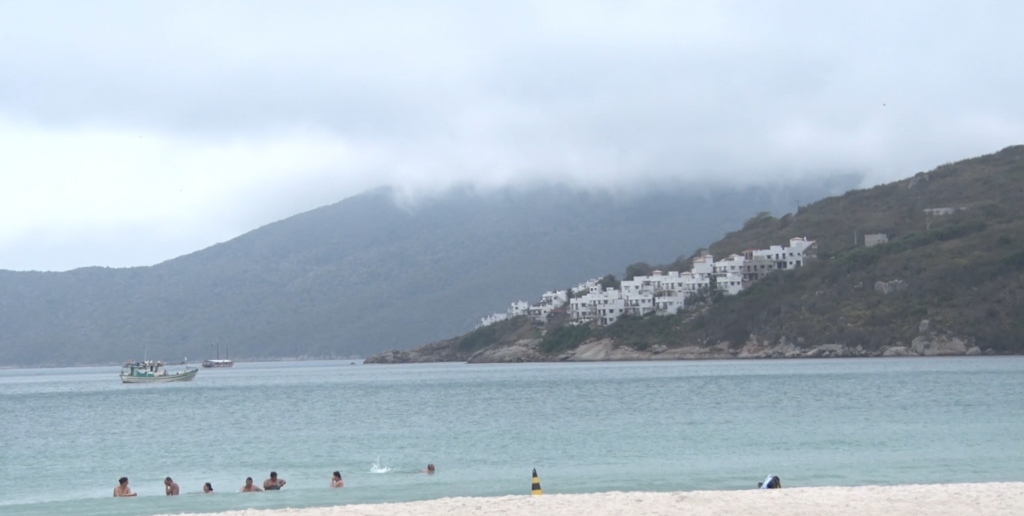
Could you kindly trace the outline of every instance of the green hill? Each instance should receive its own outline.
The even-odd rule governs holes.
[[[921,333],[921,320],[928,320],[928,332],[957,336],[977,346],[1003,352],[1020,352],[1024,347],[1024,170],[1024,146],[1015,146],[991,155],[942,166],[904,180],[819,201],[788,217],[755,219],[710,247],[713,253],[723,255],[780,241],[785,236],[805,235],[818,241],[818,262],[790,274],[776,273],[734,299],[723,299],[687,327],[686,337],[742,342],[749,333],[768,340],[803,338],[818,343],[833,342],[873,349],[889,345],[908,344]],[[890,242],[870,248],[863,247],[864,233],[886,232]],[[902,282],[903,290],[886,294],[875,291],[876,282]],[[924,210],[953,207],[955,213],[933,217]]]
[[[971,352],[1014,353],[1024,352],[1024,146],[1013,146],[991,155],[945,165],[903,180],[818,201],[780,218],[763,213],[747,220],[743,227],[709,246],[716,258],[784,243],[798,235],[817,241],[817,259],[794,271],[776,271],[735,296],[713,296],[705,302],[691,303],[680,316],[627,318],[605,328],[550,327],[536,330],[534,349],[541,359],[688,358],[743,356],[778,356],[948,354]],[[655,267],[639,262],[627,268],[627,275],[654,269],[688,270],[689,258]],[[865,248],[864,234],[885,232],[890,242]],[[513,344],[505,341],[493,344],[496,348]],[[488,350],[474,356],[487,360]]]
[[[736,189],[689,185],[640,194],[619,196],[554,187],[481,193],[461,189],[408,207],[394,203],[391,191],[374,191],[273,223],[221,244],[150,267],[119,269],[92,267],[63,272],[0,272],[0,365],[65,365],[119,362],[131,357],[202,359],[213,356],[215,341],[235,358],[363,355],[445,338],[472,330],[480,317],[505,308],[512,299],[531,299],[544,290],[563,287],[639,259],[671,260],[731,228],[759,210],[785,211],[798,199],[818,198],[856,183],[857,177],[844,177],[802,185]]]

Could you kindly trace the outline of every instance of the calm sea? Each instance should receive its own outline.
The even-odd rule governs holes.
[[[528,494],[534,467],[546,493],[579,493],[621,490],[749,489],[768,474],[780,475],[784,487],[836,485],[1002,481],[1024,481],[1024,357],[669,362],[643,363],[370,366],[345,362],[239,363],[234,369],[204,370],[189,384],[121,385],[116,367],[0,371],[0,512],[4,514],[151,514],[420,500],[450,496]],[[247,475],[260,483],[275,469],[289,484],[281,492],[237,494]],[[138,499],[112,499],[111,492],[120,476],[128,476]],[[162,478],[170,475],[181,485],[182,497],[163,497]],[[347,487],[333,490],[327,487],[333,470],[341,470]],[[434,477],[418,473],[430,461],[438,467]],[[214,485],[215,495],[196,494],[207,480]]]

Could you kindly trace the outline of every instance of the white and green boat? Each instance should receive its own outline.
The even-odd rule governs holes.
[[[147,360],[140,362],[128,362],[123,365],[120,375],[122,383],[157,383],[183,381],[189,381],[196,377],[199,368],[189,368],[186,363],[182,361],[183,370],[175,372],[168,372],[164,366],[168,365],[161,361],[155,361]]]

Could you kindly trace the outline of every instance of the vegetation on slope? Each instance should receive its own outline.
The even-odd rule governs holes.
[[[785,243],[794,235],[816,239],[819,259],[796,271],[775,272],[735,297],[722,297],[710,306],[696,306],[681,316],[657,322],[625,321],[606,330],[621,344],[641,349],[653,342],[669,345],[710,344],[727,340],[736,347],[750,340],[777,342],[782,338],[811,344],[838,343],[870,349],[909,343],[918,334],[921,320],[928,319],[932,328],[968,339],[978,346],[1002,352],[1024,352],[1024,146],[1015,146],[995,154],[944,166],[908,179],[819,201],[781,219],[762,214],[749,220],[742,228],[710,246],[715,257]],[[863,247],[864,233],[886,232],[891,241],[871,248]],[[900,282],[901,290],[885,294],[874,289],[877,282]],[[953,214],[936,216],[925,213],[930,208],[956,208]]]
[[[734,350],[750,342],[775,344],[786,342],[806,347],[832,343],[872,351],[893,346],[907,346],[920,334],[925,319],[931,334],[954,336],[974,345],[1004,353],[1024,353],[1024,146],[1014,146],[991,155],[949,164],[904,180],[821,200],[780,218],[761,212],[709,247],[717,259],[747,250],[787,244],[791,237],[806,237],[816,241],[817,259],[794,271],[776,271],[735,296],[712,295],[690,301],[679,316],[623,317],[608,327],[556,326],[545,332],[539,349],[553,358],[584,343],[610,338],[617,345],[644,351],[654,348],[707,347],[728,343]],[[693,256],[656,266],[640,262],[627,266],[625,278],[649,274],[654,270],[689,270]],[[890,242],[868,248],[863,245],[865,233],[886,233]],[[952,208],[952,214],[934,215],[935,208]]]

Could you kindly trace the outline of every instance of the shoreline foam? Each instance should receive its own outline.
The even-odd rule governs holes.
[[[379,516],[401,514],[434,515],[548,515],[577,514],[590,516],[643,514],[648,515],[788,515],[792,516],[831,515],[845,516],[907,514],[927,516],[995,516],[1024,514],[1024,482],[995,483],[791,488],[768,490],[753,489],[730,491],[656,492],[612,492],[589,494],[547,494],[540,496],[521,495],[497,497],[461,497],[412,502],[352,505],[295,509],[251,509],[208,514],[222,516]]]

